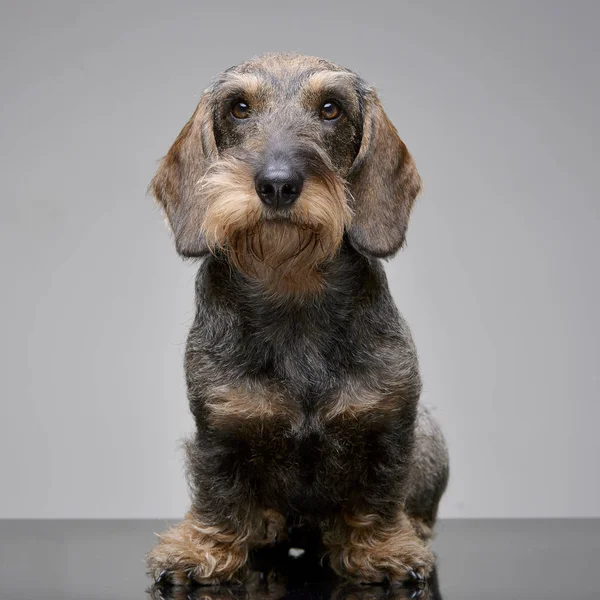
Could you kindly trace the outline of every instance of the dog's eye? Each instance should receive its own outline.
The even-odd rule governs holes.
[[[247,119],[250,115],[250,108],[248,104],[241,100],[237,100],[232,106],[231,110],[231,114],[237,119]]]
[[[320,110],[320,115],[321,119],[326,120],[334,120],[338,118],[342,114],[342,110],[340,106],[334,101],[329,100],[324,102]]]

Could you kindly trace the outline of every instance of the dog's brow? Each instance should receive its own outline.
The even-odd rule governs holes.
[[[247,73],[231,72],[233,73],[228,73],[226,79],[219,84],[218,91],[221,95],[226,96],[235,93],[244,93],[250,96],[258,95],[264,88],[265,83],[261,77],[253,73]]]
[[[356,76],[351,71],[341,71],[323,70],[312,74],[307,78],[306,87],[313,91],[318,91],[324,88],[330,88],[341,85],[348,85],[352,83]]]

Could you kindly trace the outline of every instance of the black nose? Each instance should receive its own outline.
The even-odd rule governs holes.
[[[255,189],[262,202],[269,206],[278,207],[286,207],[291,205],[300,195],[303,185],[303,177],[290,167],[280,164],[268,166],[257,174],[255,181]]]

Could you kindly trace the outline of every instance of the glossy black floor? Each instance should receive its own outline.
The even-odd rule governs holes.
[[[525,598],[532,600],[600,599],[600,520],[441,521],[434,547],[438,560],[437,572],[426,586],[399,587],[353,586],[336,581],[306,554],[298,558],[278,555],[262,556],[260,567],[269,574],[253,573],[246,587],[175,589],[153,586],[145,574],[143,556],[154,542],[153,532],[161,531],[168,525],[163,521],[0,521],[0,600],[142,599],[213,600],[277,600],[281,599],[308,600],[402,600],[411,598],[456,600]]]

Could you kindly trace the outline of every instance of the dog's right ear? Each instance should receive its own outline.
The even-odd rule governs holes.
[[[208,248],[201,228],[206,210],[205,203],[198,191],[198,184],[209,166],[218,157],[213,127],[213,116],[210,92],[205,92],[193,115],[184,127],[163,159],[155,176],[150,185],[151,191],[165,212],[175,237],[176,248],[179,254],[185,257],[199,257],[207,254]]]

